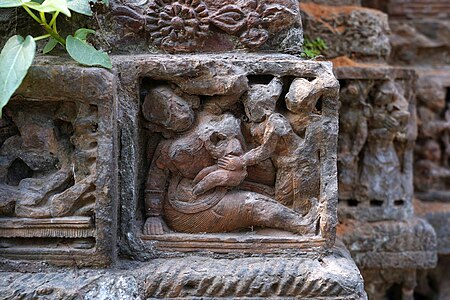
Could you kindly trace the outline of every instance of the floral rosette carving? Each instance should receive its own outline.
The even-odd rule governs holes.
[[[169,52],[191,52],[202,48],[205,39],[212,31],[224,33],[239,37],[240,42],[248,48],[257,48],[261,46],[268,40],[269,36],[296,24],[299,12],[292,7],[288,8],[285,4],[253,0],[230,0],[225,2],[230,4],[214,6],[212,0],[151,0],[148,4],[136,6],[130,5],[116,7],[113,13],[125,27],[138,34],[144,32],[148,33],[155,45]],[[207,2],[214,8],[208,8]]]
[[[168,51],[181,51],[185,52],[192,51],[201,46],[205,37],[209,34],[209,13],[207,7],[203,1],[199,0],[183,0],[169,1],[157,0],[150,4],[146,12],[146,28],[155,44],[160,47]]]

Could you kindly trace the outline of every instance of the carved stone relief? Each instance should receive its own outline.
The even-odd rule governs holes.
[[[67,88],[63,94],[57,84],[52,92],[42,95],[43,91],[28,86],[29,81],[25,81],[23,90],[7,105],[0,123],[0,255],[13,258],[19,254],[28,258],[39,257],[57,261],[72,253],[72,257],[68,263],[90,261],[85,251],[95,255],[104,242],[96,239],[102,234],[98,227],[103,217],[97,214],[99,202],[107,209],[109,200],[99,188],[105,188],[105,174],[99,174],[99,170],[111,167],[111,153],[100,158],[98,154],[104,154],[105,140],[109,139],[104,123],[109,114],[95,100],[79,100],[85,95],[75,87],[81,83],[71,76],[78,73],[76,69],[67,69],[66,75],[59,77],[60,82],[72,81],[74,88],[74,94]],[[36,83],[56,74],[47,69],[40,72],[44,77],[38,77],[31,71],[30,79]],[[99,260],[88,264],[104,264],[109,259],[94,255]],[[89,74],[85,74],[85,80],[91,79]],[[110,139],[106,148],[113,146]],[[86,93],[91,91],[88,87],[84,86]],[[109,89],[105,88],[105,96]],[[92,96],[98,96],[93,91]],[[101,117],[99,110],[104,113]]]
[[[450,113],[449,100],[446,98],[447,94],[447,89],[438,81],[424,79],[420,82],[418,90],[418,138],[415,150],[415,154],[416,158],[414,184],[416,197],[421,200],[430,201],[441,201],[448,202],[450,194],[450,168],[449,164],[450,146]]]
[[[250,0],[240,1],[234,0],[222,1],[200,0],[156,0],[154,1],[142,1],[138,4],[117,5],[113,8],[112,18],[124,26],[129,33],[148,37],[151,43],[161,50],[169,52],[186,52],[218,50],[222,51],[231,50],[237,46],[253,49],[262,47],[269,39],[276,39],[277,35],[283,36],[284,42],[290,44],[289,39],[293,39],[293,35],[298,35],[297,39],[301,39],[301,25],[298,4],[297,0]],[[296,28],[293,32],[285,33],[289,28]]]
[[[233,54],[229,56],[185,56],[181,65],[177,60],[168,59],[162,68],[160,57],[150,61],[154,68],[141,73],[141,99],[139,108],[142,116],[140,145],[147,145],[147,152],[138,166],[143,190],[137,204],[145,213],[141,223],[138,215],[137,234],[148,245],[156,245],[157,250],[172,251],[196,251],[200,248],[221,252],[235,251],[249,253],[253,239],[259,238],[264,246],[257,251],[272,252],[284,248],[310,249],[319,245],[332,244],[335,218],[331,212],[335,207],[336,183],[331,143],[336,142],[337,125],[336,104],[337,81],[333,78],[329,65],[312,62],[306,64],[290,56],[256,55],[245,56]],[[236,241],[229,243],[223,242],[230,238]]]
[[[415,140],[414,114],[411,103],[404,91],[404,84],[401,80],[383,79],[371,80],[349,79],[342,82],[340,97],[341,102],[338,165],[339,171],[339,199],[342,204],[341,217],[354,217],[372,220],[395,219],[408,215],[411,210],[412,193],[411,178],[412,174],[411,143]]]

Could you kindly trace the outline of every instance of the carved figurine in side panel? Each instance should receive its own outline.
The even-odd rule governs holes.
[[[394,143],[397,141],[402,142],[406,141],[406,133],[409,117],[408,102],[400,92],[393,81],[385,81],[378,86],[373,97],[373,110],[372,115],[368,120],[368,132],[367,143],[364,149],[364,157],[362,163],[362,168],[359,187],[358,191],[360,199],[365,200],[385,201],[390,199],[393,200],[400,200],[404,198],[404,193],[402,185],[402,174],[400,160],[397,154]]]
[[[14,201],[14,211],[2,212],[3,216],[30,218],[46,218],[72,216],[92,216],[94,212],[95,192],[94,180],[97,145],[95,130],[97,117],[95,108],[83,104],[78,107],[78,112],[81,117],[77,118],[77,107],[72,103],[65,103],[47,108],[54,115],[44,114],[34,114],[32,107],[24,111],[17,111],[11,112],[11,119],[17,127],[17,134],[6,139],[0,149],[0,202],[4,203]]]
[[[365,144],[368,136],[367,119],[371,113],[371,106],[366,102],[368,98],[370,89],[373,84],[369,82],[359,81],[352,81],[342,88],[340,95],[341,106],[340,113],[340,126],[338,163],[340,172],[339,175],[339,199],[356,199],[355,190],[357,186],[359,178],[359,155]]]
[[[161,234],[169,228],[178,232],[198,233],[203,232],[226,232],[256,226],[280,229],[301,234],[314,233],[317,214],[317,201],[319,186],[315,186],[315,197],[305,200],[303,195],[298,194],[298,182],[306,181],[295,177],[308,173],[306,163],[300,158],[307,147],[304,140],[295,134],[286,118],[282,115],[274,112],[276,103],[282,91],[282,81],[275,77],[269,85],[253,85],[243,97],[246,114],[250,121],[247,125],[254,139],[260,145],[249,151],[245,152],[246,143],[241,132],[241,122],[228,112],[214,115],[206,111],[200,112],[187,125],[171,129],[174,133],[172,138],[161,141],[155,152],[147,177],[145,203],[147,219],[144,228],[144,234]],[[248,176],[247,167],[271,158],[276,168],[275,199],[254,191],[238,188]],[[150,91],[143,106],[144,114],[150,122],[162,124],[146,111],[147,101],[163,103],[162,111],[170,107],[175,98],[181,103],[178,107],[187,107],[193,112],[192,106],[174,91],[161,95]],[[299,211],[305,210],[303,215],[286,206],[295,207],[296,196],[302,204]],[[318,156],[316,161],[310,161],[313,171],[318,164]],[[318,183],[318,174],[314,174]]]
[[[415,150],[417,158],[415,165],[414,183],[416,196],[421,200],[438,201],[449,201],[450,194],[448,190],[450,186],[450,170],[448,160],[450,153],[450,109],[446,106],[444,89],[440,84],[430,81],[424,81],[418,88],[418,97],[419,102],[418,117],[419,136]]]

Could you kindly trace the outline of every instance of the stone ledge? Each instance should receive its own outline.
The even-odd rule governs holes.
[[[416,209],[417,214],[427,220],[433,227],[436,233],[437,239],[437,248],[438,254],[449,255],[450,253],[450,203],[438,202],[424,201],[420,201],[416,200],[414,203],[415,211]]]
[[[87,299],[136,299],[159,298],[236,298],[252,298],[269,297],[273,299],[300,298],[305,299],[367,299],[364,291],[362,277],[344,246],[339,242],[327,256],[314,258],[252,257],[233,260],[207,258],[196,256],[174,259],[158,259],[145,263],[137,263],[123,262],[120,269],[102,270],[86,269],[82,270],[66,269],[54,269],[50,271],[33,273],[3,272],[0,278],[0,299],[30,299],[36,297],[45,297],[45,299],[58,299],[76,297]]]
[[[404,221],[385,221],[365,223],[349,220],[342,224],[338,228],[338,235],[349,249],[359,268],[385,268],[402,269],[431,268],[435,266],[437,261],[436,246],[437,248],[436,234],[431,226],[426,220],[415,217],[410,220]]]

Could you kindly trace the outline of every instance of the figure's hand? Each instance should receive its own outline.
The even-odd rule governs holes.
[[[248,173],[244,170],[236,171],[232,171],[220,169],[211,173],[206,176],[199,182],[193,187],[193,194],[197,196],[203,194],[212,189],[216,187],[231,187],[238,186],[244,180]]]
[[[386,128],[390,131],[394,131],[398,128],[400,124],[399,123],[395,118],[391,116],[387,116],[384,121],[384,124]]]
[[[217,164],[212,166],[210,166],[203,169],[197,174],[193,181],[194,184],[196,184],[202,180],[205,177],[211,173],[217,170],[218,168]]]
[[[143,232],[146,235],[161,235],[164,233],[164,229],[167,227],[161,217],[148,217],[144,225]]]
[[[231,155],[227,155],[224,157],[219,159],[218,161],[218,165],[220,168],[232,171],[239,170],[243,169],[245,167],[245,163],[241,156],[237,156]]]

